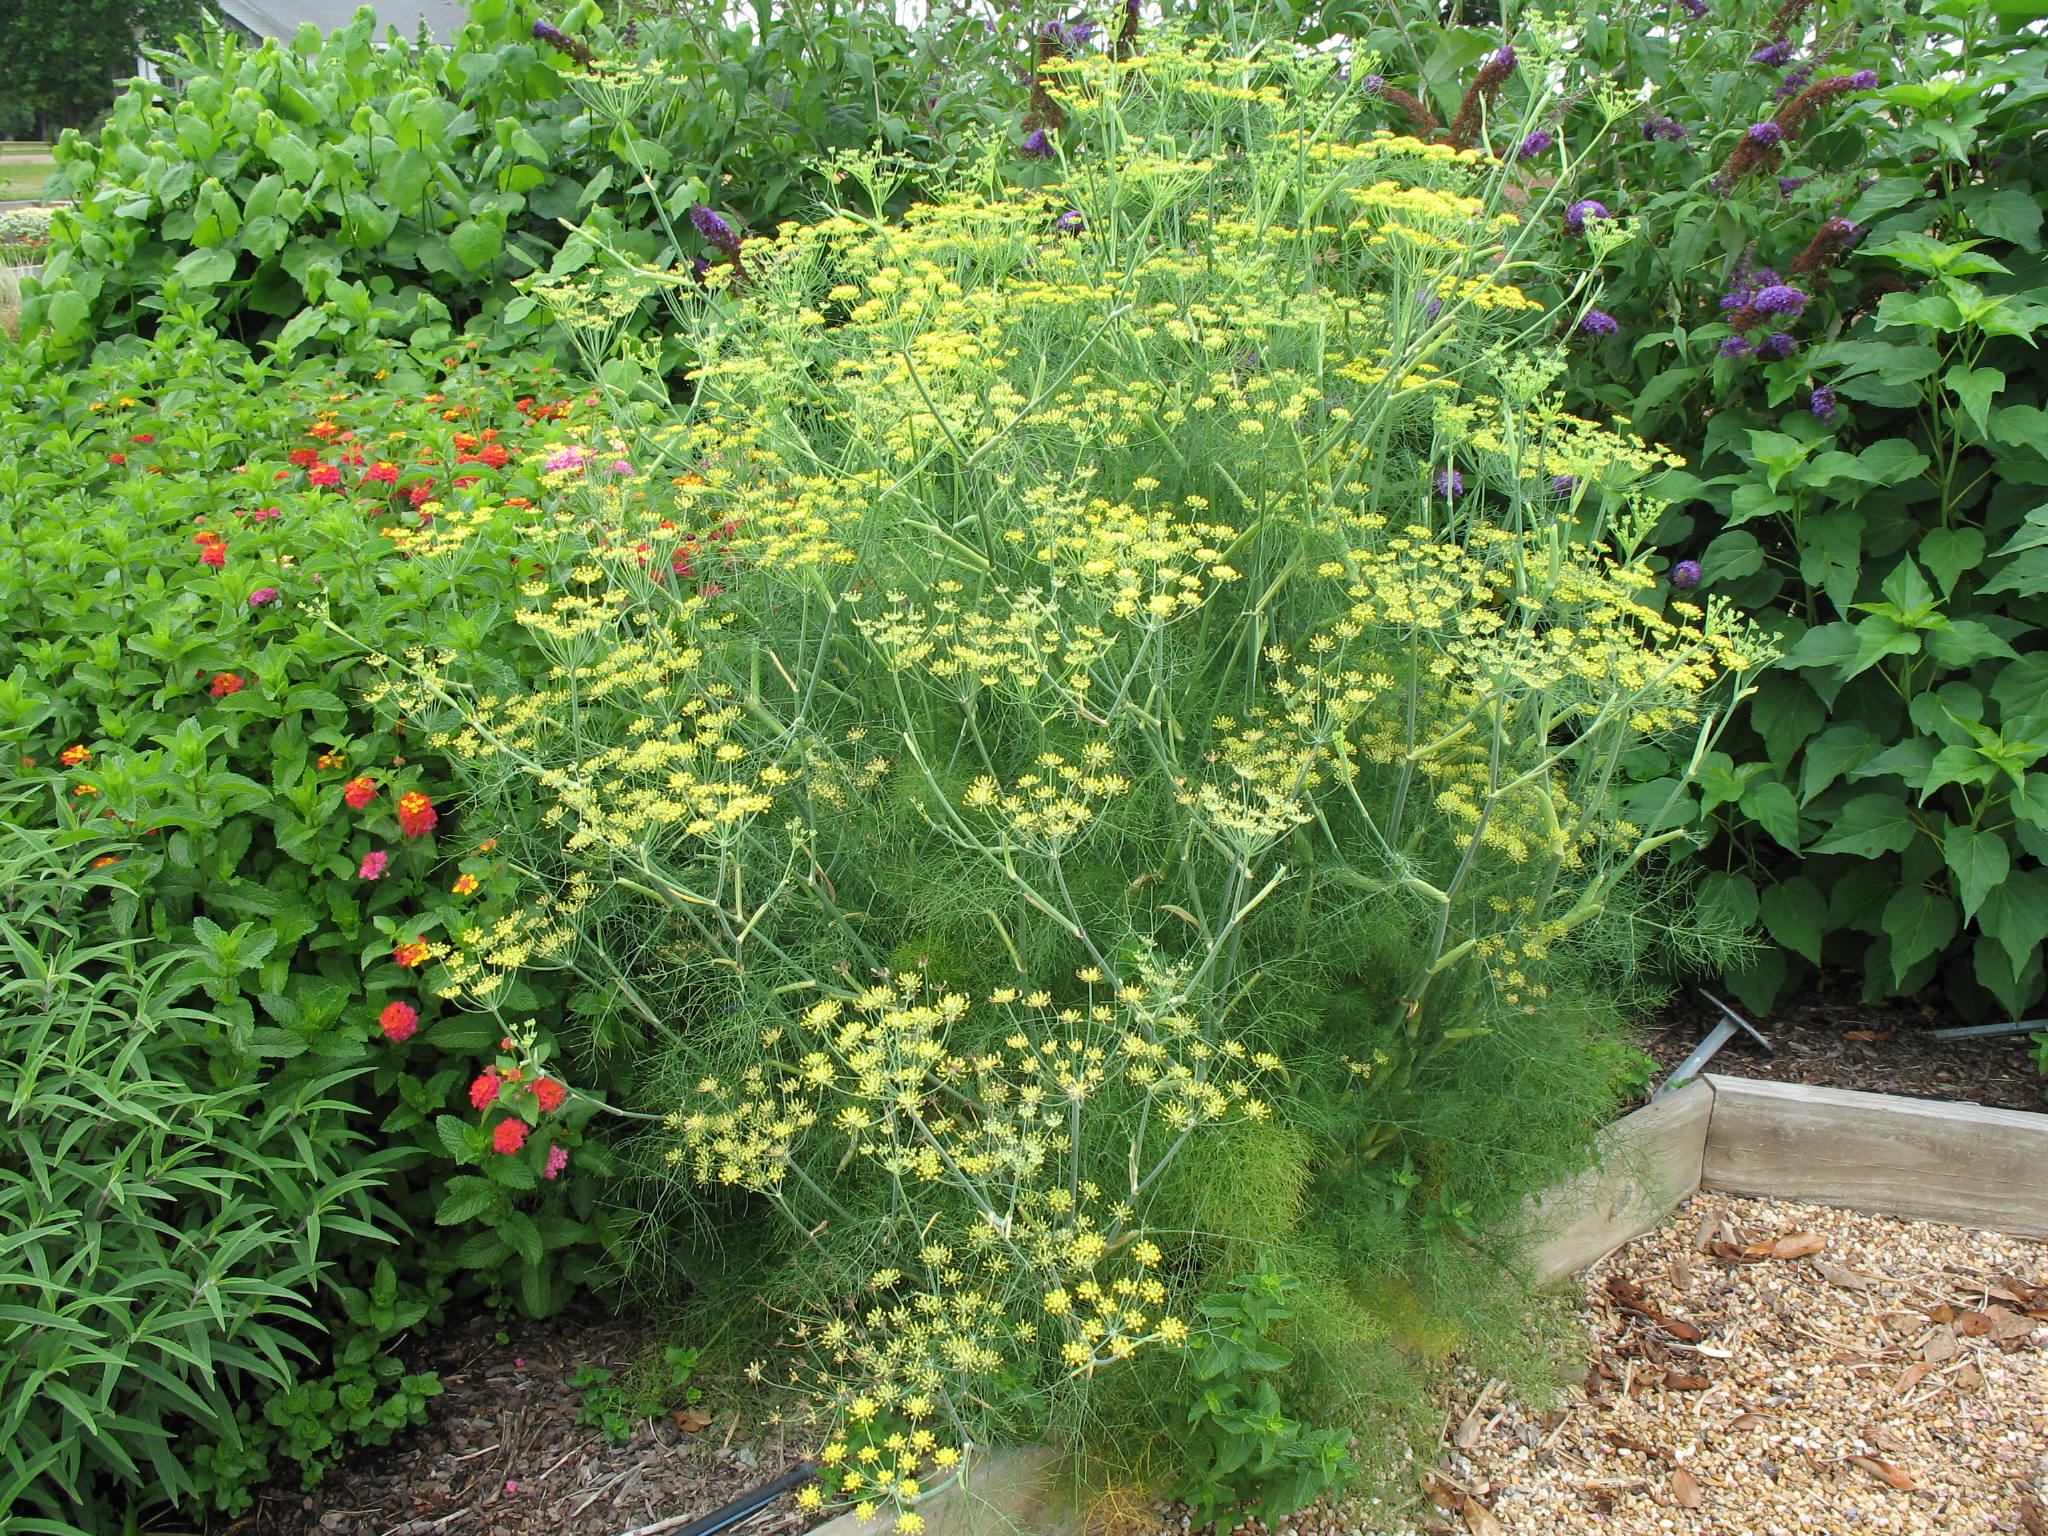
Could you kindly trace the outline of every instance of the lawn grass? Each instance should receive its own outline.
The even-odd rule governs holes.
[[[39,142],[0,142],[0,201],[37,198],[43,195],[46,182],[55,169],[50,146]]]

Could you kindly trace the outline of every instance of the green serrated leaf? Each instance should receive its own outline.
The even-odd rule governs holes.
[[[1869,858],[1885,852],[1900,852],[1910,846],[1918,831],[1907,803],[1897,795],[1877,793],[1858,796],[1845,803],[1830,832],[1809,850],[1813,854],[1844,853]]]
[[[1884,932],[1890,943],[1889,956],[1894,987],[1901,984],[1910,970],[1920,962],[1941,952],[1959,931],[1955,903],[1948,897],[1921,886],[1911,886],[1896,893],[1886,906],[1882,920]]]
[[[1760,895],[1760,912],[1766,929],[1775,941],[1815,964],[1820,963],[1823,939],[1829,925],[1828,900],[1812,880],[1804,876],[1795,877],[1767,888]]]
[[[1993,833],[1961,827],[1950,830],[1943,843],[1944,858],[1956,880],[1956,893],[1961,905],[1963,921],[1970,921],[1989,892],[2006,878],[2010,868],[2010,851],[2004,839]]]

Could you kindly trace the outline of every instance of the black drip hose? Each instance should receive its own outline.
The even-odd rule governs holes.
[[[781,1476],[744,1494],[716,1510],[673,1532],[671,1536],[711,1536],[741,1522],[790,1490],[812,1478],[816,1470],[815,1462],[801,1461]]]

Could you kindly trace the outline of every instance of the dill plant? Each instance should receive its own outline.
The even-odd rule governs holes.
[[[1521,1200],[1582,1158],[1624,1063],[1612,1020],[1663,935],[1698,941],[1654,871],[1682,780],[1622,798],[1624,763],[1647,742],[1697,765],[1763,643],[1728,611],[1673,601],[1627,556],[1661,452],[1556,408],[1546,315],[1512,280],[1549,253],[1503,200],[1503,167],[1481,154],[1364,129],[1366,102],[1322,60],[1283,52],[1247,57],[1170,39],[1142,57],[1058,62],[1059,158],[1040,187],[982,174],[897,221],[849,212],[749,241],[703,285],[666,269],[537,286],[573,326],[610,327],[609,291],[663,287],[703,362],[672,422],[620,437],[632,474],[552,473],[559,501],[529,529],[549,568],[520,616],[555,660],[535,687],[496,687],[451,651],[392,668],[387,698],[422,719],[523,834],[532,904],[434,949],[442,994],[489,1010],[521,967],[574,966],[615,1011],[612,1040],[645,1064],[651,1258],[674,1228],[726,1255],[792,1327],[787,1379],[830,1404],[829,1494],[919,1528],[915,1505],[993,1440],[1052,1436],[1154,1484],[1169,1477],[1205,1308],[1253,1272],[1295,1275],[1289,1401],[1342,1427],[1395,1427],[1418,1366],[1518,1307],[1507,1235]],[[1326,1435],[1301,1497],[1347,1470],[1341,1435]]]

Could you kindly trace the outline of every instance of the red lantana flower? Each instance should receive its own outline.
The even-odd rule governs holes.
[[[361,809],[368,805],[377,795],[378,787],[374,780],[366,776],[359,776],[348,781],[344,787],[344,799],[348,806],[355,809]]]
[[[67,767],[75,767],[85,762],[90,756],[90,750],[81,744],[76,744],[65,749],[60,755],[60,762]]]
[[[401,1043],[412,1037],[417,1031],[418,1014],[416,1009],[402,1001],[395,1001],[386,1005],[380,1014],[379,1023],[384,1034],[394,1043]]]
[[[327,488],[338,485],[342,479],[340,469],[331,465],[322,465],[311,470],[309,474],[309,483],[314,487]]]
[[[299,448],[291,451],[288,457],[292,465],[303,468],[310,468],[319,463],[320,459],[319,451],[312,448]]]
[[[213,568],[223,568],[227,558],[227,546],[221,542],[214,542],[203,546],[200,557],[203,564]]]
[[[134,443],[146,445],[155,443],[156,439],[153,433],[131,434],[130,441]]]
[[[418,838],[434,830],[438,823],[438,814],[429,797],[418,791],[410,791],[398,800],[398,816],[401,833],[408,838]]]
[[[394,949],[393,956],[395,962],[402,968],[415,968],[423,964],[429,957],[429,947],[425,942],[414,941],[397,944]]]
[[[509,1155],[516,1153],[522,1148],[530,1130],[524,1121],[514,1118],[509,1118],[498,1123],[493,1132],[493,1147],[500,1153]]]
[[[559,1109],[566,1100],[567,1092],[565,1085],[550,1078],[543,1077],[536,1080],[532,1086],[536,1098],[542,1111],[551,1113]]]
[[[473,1107],[480,1111],[488,1109],[498,1098],[502,1082],[501,1076],[496,1067],[487,1069],[473,1081],[468,1092]]]
[[[126,455],[121,453],[111,453],[107,455],[107,460],[110,464],[117,465],[125,465],[126,461]]]
[[[397,481],[400,471],[397,465],[388,461],[380,461],[366,470],[363,477],[367,481],[372,481],[393,484]]]
[[[210,694],[217,698],[224,698],[240,692],[246,687],[245,681],[238,675],[231,673],[220,673],[213,678],[209,690]]]

